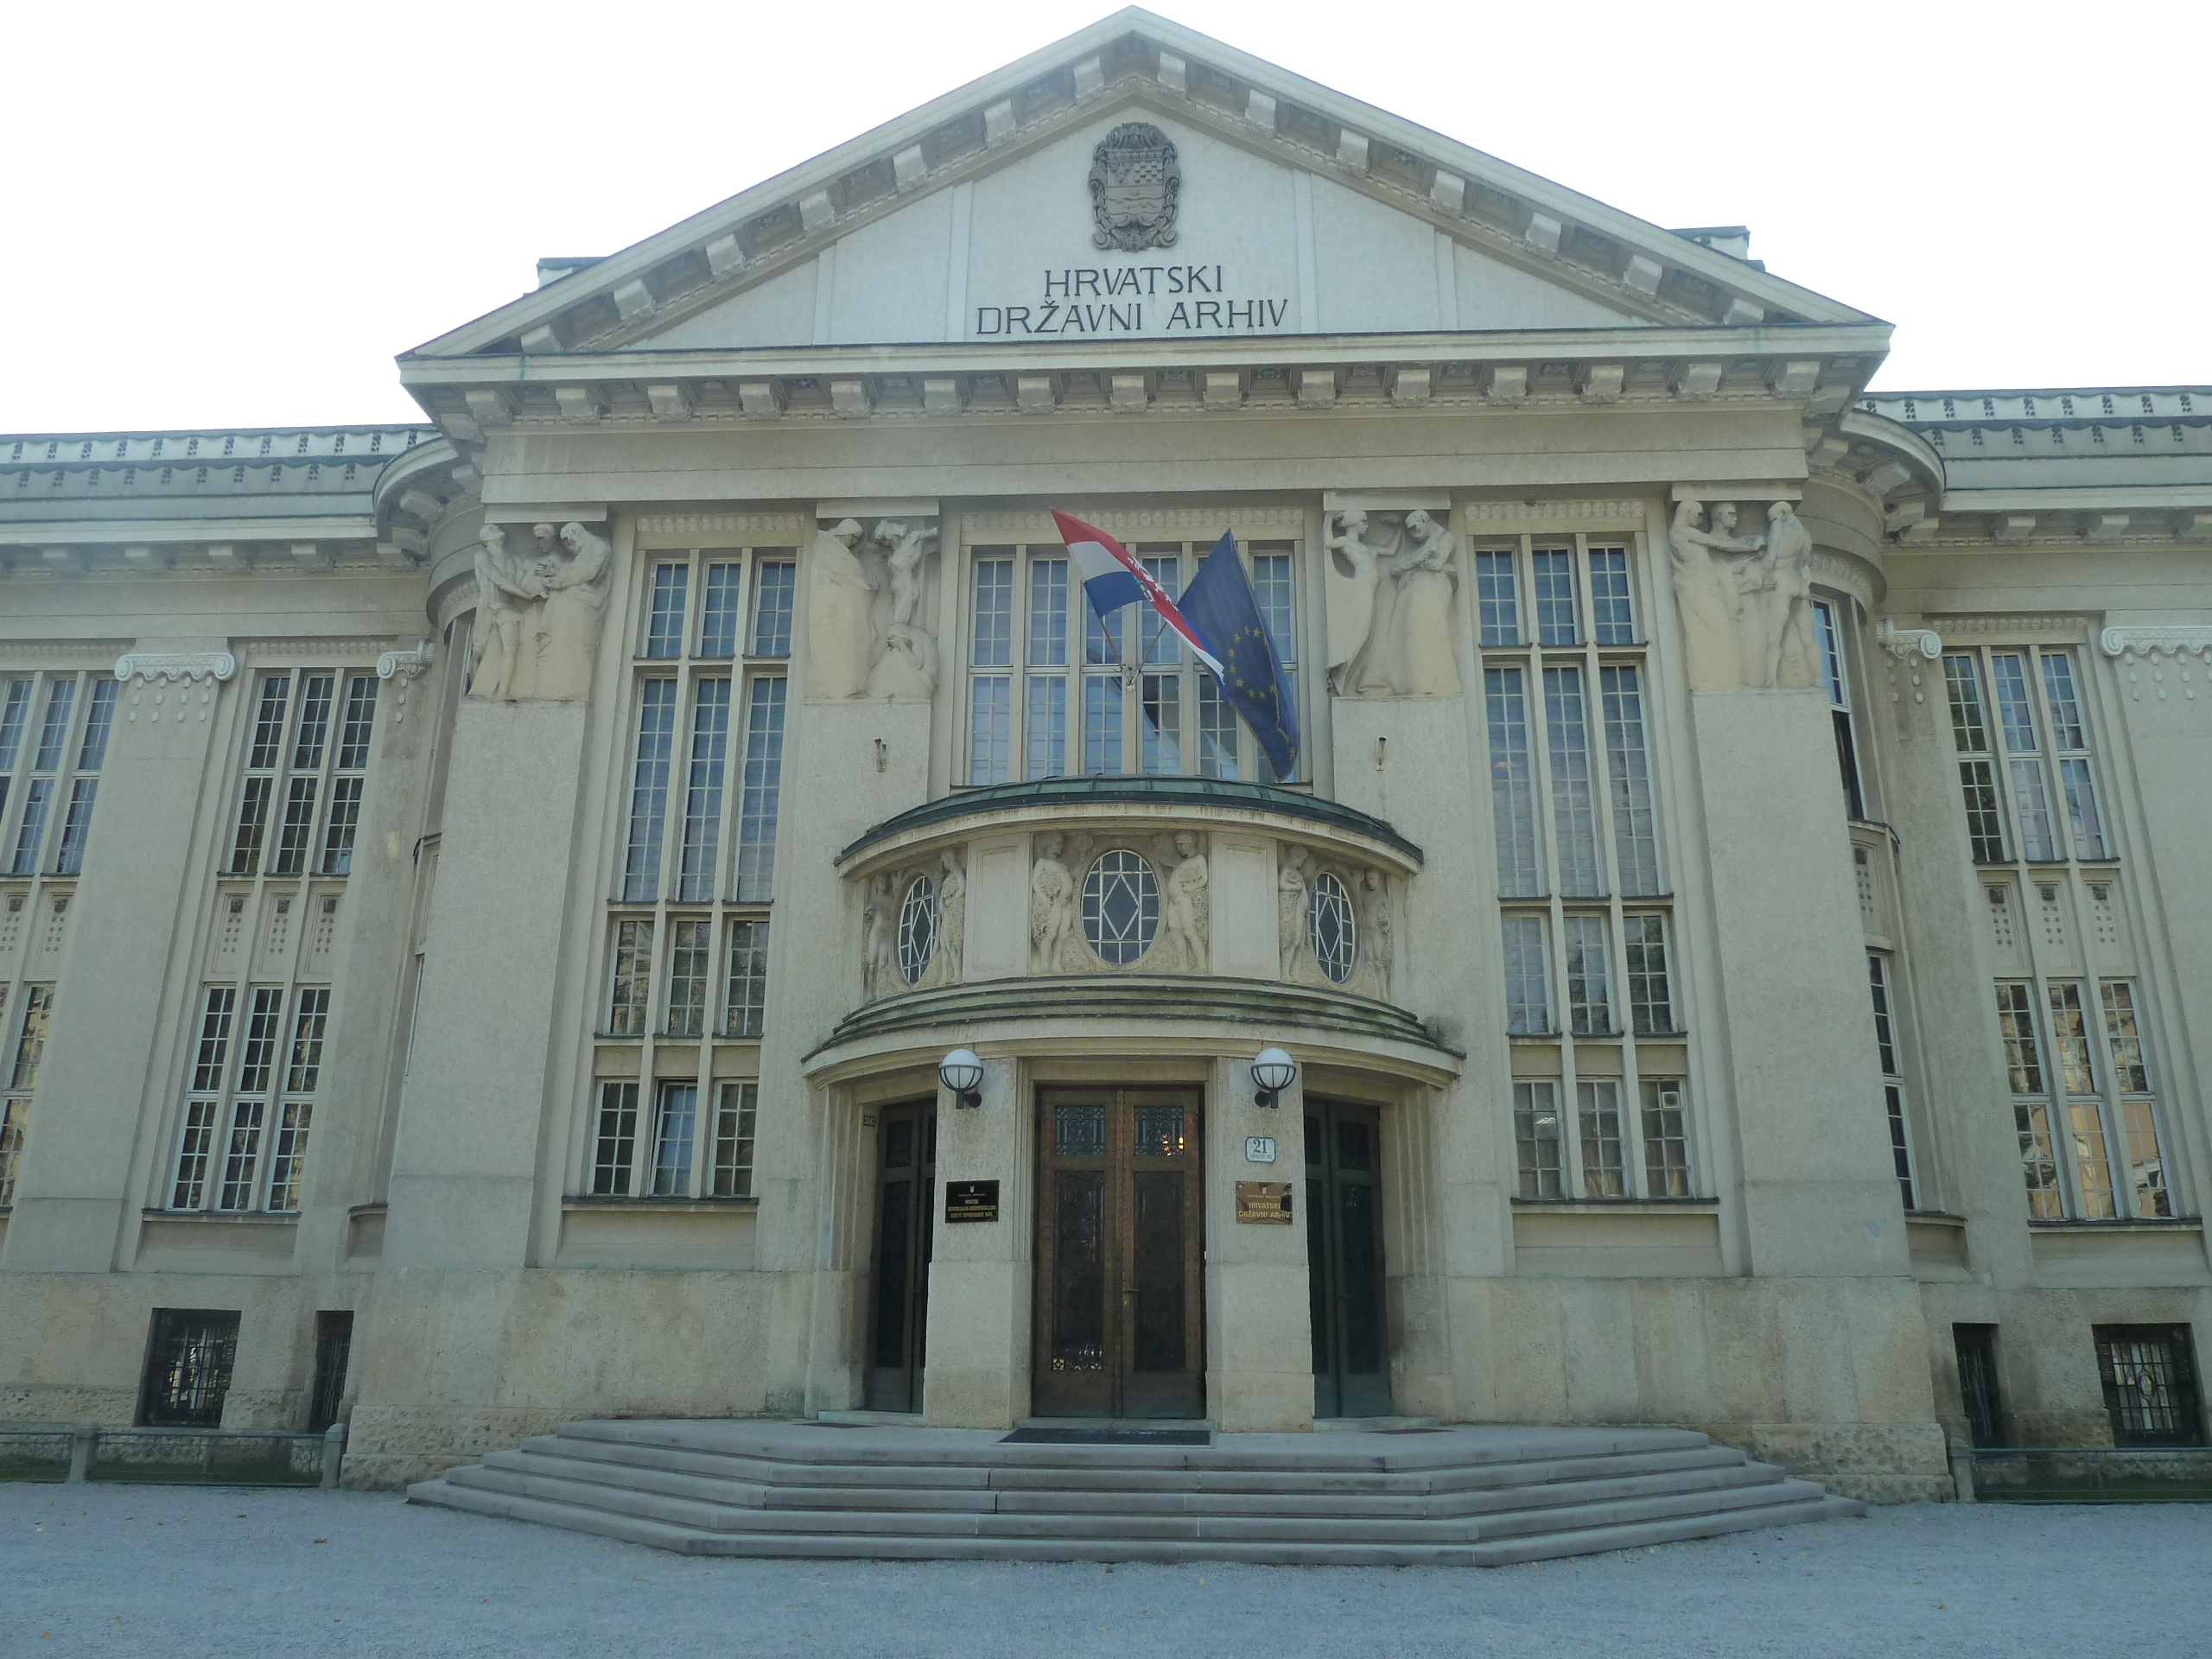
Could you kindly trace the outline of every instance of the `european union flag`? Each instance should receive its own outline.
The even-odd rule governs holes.
[[[1300,745],[1296,690],[1285,671],[1230,534],[1226,531],[1184,591],[1179,604],[1183,615],[1221,661],[1224,671],[1217,676],[1224,696],[1253,731],[1279,779],[1295,776]]]

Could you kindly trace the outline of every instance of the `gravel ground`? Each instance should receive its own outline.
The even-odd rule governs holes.
[[[1362,1655],[1387,1659],[1470,1655],[1791,1656],[1791,1659],[1877,1659],[1886,1655],[2212,1656],[2212,1505],[1894,1507],[1870,1517],[1608,1555],[1489,1570],[792,1562],[693,1559],[535,1526],[419,1507],[377,1493],[0,1485],[0,1655],[300,1656],[839,1655],[988,1659],[990,1656]]]

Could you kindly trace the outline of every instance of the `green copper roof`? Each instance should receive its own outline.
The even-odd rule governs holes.
[[[1291,790],[1255,784],[1185,777],[1087,777],[1058,779],[966,788],[910,810],[875,825],[840,852],[839,863],[869,847],[918,829],[989,813],[1023,809],[1123,804],[1255,811],[1306,821],[1380,841],[1421,861],[1423,851],[1384,821],[1350,807]]]

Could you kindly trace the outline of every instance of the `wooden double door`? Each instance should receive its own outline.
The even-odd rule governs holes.
[[[1202,1103],[1197,1090],[1049,1088],[1039,1091],[1033,1409],[1039,1415],[1198,1418],[1204,1416]]]
[[[865,1340],[868,1357],[865,1402],[868,1409],[906,1413],[921,1410],[936,1186],[935,1172],[936,1108],[930,1101],[887,1106],[878,1110],[879,1153],[875,1196],[874,1267]]]

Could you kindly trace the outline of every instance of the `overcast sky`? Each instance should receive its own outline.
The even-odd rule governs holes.
[[[609,253],[1106,15],[1097,0],[958,0],[950,4],[512,3],[74,6],[27,0],[10,10],[0,138],[11,175],[0,218],[0,307],[12,337],[0,365],[0,430],[22,432],[412,420],[391,359],[531,287],[537,256]],[[1876,385],[1903,390],[2212,382],[2212,221],[2204,191],[2207,4],[1859,0],[1848,7],[1729,3],[1295,4],[1178,0],[1154,8],[1195,29],[1664,226],[1745,223],[1770,271],[1894,321],[1896,346]]]

